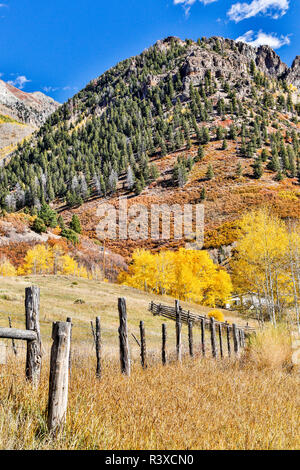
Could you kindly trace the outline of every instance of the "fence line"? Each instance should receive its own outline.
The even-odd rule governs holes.
[[[196,357],[193,339],[193,329],[195,325],[201,328],[201,350],[203,356],[207,355],[205,341],[205,328],[209,328],[211,336],[211,353],[213,358],[224,358],[224,352],[222,330],[226,328],[228,358],[231,354],[230,336],[233,340],[233,350],[237,356],[239,349],[245,347],[245,337],[256,330],[248,326],[244,327],[216,321],[212,318],[193,314],[182,309],[177,299],[174,308],[151,302],[149,309],[154,315],[160,315],[175,321],[175,340],[174,356],[179,364],[182,360],[182,323],[187,324],[188,349],[190,357]],[[74,320],[68,317],[66,322],[52,322],[52,344],[50,360],[49,392],[48,399],[48,430],[54,436],[63,428],[66,417],[68,398],[68,386],[70,378],[71,364],[72,329],[74,330]],[[12,327],[11,318],[9,322],[9,328],[0,328],[0,337],[9,340],[22,340],[27,342],[26,367],[26,376],[34,385],[38,386],[40,376],[42,351],[39,314],[40,310],[40,289],[35,286],[25,289],[25,308],[26,330],[20,330]],[[147,369],[148,365],[146,342],[146,329],[143,321],[139,322],[140,341],[128,330],[126,298],[118,298],[119,322],[119,345],[121,373],[129,377],[131,372],[131,362],[129,343],[129,335],[131,334],[140,348],[140,362],[143,369]],[[102,380],[102,332],[101,319],[97,315],[95,326],[91,320],[89,330],[89,337],[95,346],[96,356],[96,376],[98,380]],[[167,325],[163,322],[161,334],[161,359],[163,366],[168,362],[167,345],[168,340]],[[18,346],[12,344],[14,354]],[[217,342],[217,333],[220,337]]]
[[[208,317],[204,315],[194,314],[189,311],[185,311],[180,306],[180,312],[181,322],[182,322],[188,325],[189,321],[198,326],[204,325],[205,328],[210,328],[211,321]],[[176,308],[167,305],[157,304],[152,301],[149,306],[149,311],[153,313],[154,316],[162,316],[176,321]],[[256,329],[247,325],[243,326],[235,324],[238,331],[243,331],[245,335],[247,335],[255,332]],[[231,328],[232,330],[232,326],[227,322],[214,321],[217,328]]]

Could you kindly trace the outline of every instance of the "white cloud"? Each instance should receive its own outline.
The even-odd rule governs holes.
[[[45,86],[41,89],[47,93],[51,92],[55,92],[55,91],[59,90],[59,88],[50,86]]]
[[[184,7],[185,11],[185,12],[188,16],[191,7],[197,0],[173,0],[174,5],[180,4]],[[205,5],[215,2],[219,0],[199,0],[199,1]]]
[[[244,2],[242,3],[239,2],[232,5],[227,14],[232,21],[238,22],[248,18],[253,17],[259,14],[264,14],[270,16],[274,19],[277,19],[282,16],[286,13],[289,7],[289,0],[253,0],[249,3]]]
[[[255,47],[262,45],[267,45],[274,49],[277,49],[285,45],[289,45],[290,41],[289,36],[285,36],[281,35],[279,38],[275,33],[266,33],[261,30],[256,33],[252,30],[248,31],[241,36],[236,39],[237,42],[244,42]]]
[[[26,84],[27,83],[32,81],[28,79],[25,77],[27,76],[22,75],[18,76],[13,80],[12,81],[8,81],[9,84],[15,86],[20,89],[22,90],[25,86]]]
[[[65,91],[72,90],[76,90],[79,88],[77,87],[72,87],[68,85],[67,86],[61,87],[45,86],[42,88],[44,92],[48,93],[53,92],[55,92],[61,90]]]

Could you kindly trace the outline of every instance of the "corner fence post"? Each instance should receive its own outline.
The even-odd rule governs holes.
[[[119,330],[120,358],[121,372],[126,375],[130,377],[130,362],[129,347],[128,338],[127,319],[126,302],[125,298],[119,298],[118,301],[119,319],[120,323]]]
[[[147,368],[146,349],[146,344],[145,331],[144,322],[142,321],[140,321],[140,338],[141,356],[141,364],[144,369]]]
[[[48,428],[50,433],[55,436],[63,427],[65,423],[66,417],[68,397],[68,391],[69,375],[68,370],[69,360],[71,324],[68,322],[53,322],[52,335],[53,342],[51,350],[49,386],[48,409]]]
[[[176,323],[176,349],[177,361],[181,362],[182,358],[181,345],[181,312],[179,302],[178,300],[175,300]]]
[[[40,289],[35,286],[25,288],[25,305],[26,327],[27,330],[31,330],[35,332],[37,336],[37,340],[27,341],[26,368],[26,378],[36,386],[38,385],[40,379],[41,365],[42,360],[40,326],[39,320],[40,308]]]

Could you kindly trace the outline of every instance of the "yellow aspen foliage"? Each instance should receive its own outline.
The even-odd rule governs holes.
[[[48,274],[52,273],[53,269],[53,252],[51,248],[44,245],[37,245],[33,248],[28,250],[24,260],[24,264],[18,269],[18,274],[21,275],[32,274],[36,275],[37,274]]]
[[[5,259],[0,262],[0,276],[15,276],[16,274],[16,270],[14,266],[6,259]]]
[[[214,309],[208,313],[208,317],[210,318],[212,317],[217,321],[221,322],[225,322],[225,318],[223,312],[219,311],[221,310]]]
[[[284,221],[272,214],[268,209],[263,208],[244,215],[240,225],[243,233],[240,237],[235,248],[235,254],[231,263],[232,275],[235,291],[242,295],[255,296],[258,300],[255,305],[257,315],[262,319],[265,313],[271,321],[275,325],[277,318],[281,319],[288,306],[294,305],[297,316],[299,316],[299,308],[298,304],[299,292],[299,264],[300,245],[299,225],[293,228],[289,228]]]
[[[87,279],[92,279],[93,277],[84,266],[80,266],[74,258],[64,252],[64,250],[58,245],[48,246],[42,245],[37,245],[33,248],[27,251],[23,265],[18,268],[17,273],[19,276],[31,274],[53,274],[61,275],[65,274],[80,277]],[[97,276],[99,276],[99,270],[97,270]]]
[[[75,276],[78,269],[78,264],[72,257],[67,254],[66,254],[61,257],[61,269],[60,273],[62,274],[66,274],[73,275]]]
[[[207,252],[195,250],[187,250],[182,248],[177,251],[163,251],[157,254],[153,254],[149,251],[145,250],[137,250],[133,255],[131,264],[127,273],[123,272],[119,278],[119,282],[139,289],[158,294],[167,294],[182,300],[192,301],[206,305],[211,306],[225,303],[231,295],[232,287],[230,276],[226,271],[214,264]]]

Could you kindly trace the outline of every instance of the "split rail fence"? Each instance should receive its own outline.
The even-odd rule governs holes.
[[[182,309],[177,299],[174,308],[151,302],[149,309],[154,315],[160,315],[175,321],[176,343],[176,358],[177,362],[182,362],[182,323],[187,324],[188,328],[189,356],[194,357],[193,326],[201,327],[201,346],[200,350],[203,356],[207,355],[209,350],[206,344],[207,338],[205,334],[205,329],[209,329],[210,335],[210,349],[213,358],[225,357],[225,341],[223,345],[223,332],[226,332],[227,356],[238,355],[240,349],[246,345],[245,337],[255,331],[248,326],[244,327],[238,325],[219,322],[207,317],[193,314]],[[47,418],[49,433],[54,436],[63,428],[66,417],[68,398],[68,389],[71,372],[72,359],[71,352],[72,330],[73,326],[72,319],[68,317],[66,322],[52,322],[52,344],[50,358],[49,389],[47,412]],[[9,328],[0,328],[0,339],[11,339],[14,353],[16,354],[16,340],[26,341],[26,358],[25,377],[35,388],[39,385],[43,353],[40,330],[40,289],[34,286],[25,289],[25,317],[26,329],[22,330],[13,328],[9,317]],[[129,343],[129,333],[127,319],[126,298],[118,298],[119,326],[118,332],[119,341],[120,367],[123,374],[129,377],[131,372],[131,363]],[[101,320],[98,315],[95,324],[91,321],[91,330],[94,342],[96,354],[96,376],[98,380],[102,379],[102,335]],[[148,368],[146,341],[146,334],[144,322],[140,321],[139,327],[140,339],[131,333],[140,349],[140,361],[143,369]],[[164,366],[167,362],[167,324],[163,322],[162,326],[161,361]]]

